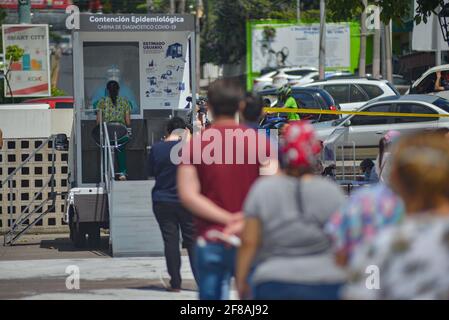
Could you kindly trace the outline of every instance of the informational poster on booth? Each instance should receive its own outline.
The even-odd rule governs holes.
[[[51,90],[49,60],[49,38],[48,25],[27,25],[22,24],[18,25],[2,25],[3,45],[3,51],[5,54],[10,46],[16,46],[23,50],[23,54],[18,61],[12,61],[10,65],[5,56],[5,75],[9,67],[8,76],[10,91],[5,80],[5,96],[11,96],[11,90],[14,97],[30,97],[51,96]]]
[[[146,109],[175,109],[184,107],[185,103],[182,103],[190,92],[189,76],[190,72],[189,59],[188,55],[189,45],[187,34],[179,33],[174,33],[169,35],[155,34],[147,41],[142,41],[140,51],[141,103]]]
[[[309,25],[284,26],[262,25],[258,26],[252,30],[252,72],[259,72],[267,68],[277,68],[285,66],[307,66],[318,67],[319,49],[319,38],[320,28],[319,24],[313,24]],[[326,45],[326,67],[333,68],[350,68],[350,29],[348,24],[327,24]]]

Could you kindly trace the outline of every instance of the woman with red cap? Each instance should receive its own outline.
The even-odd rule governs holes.
[[[297,121],[291,123],[284,133],[281,145],[281,150],[284,169],[283,173],[274,176],[259,178],[252,188],[244,205],[245,225],[242,235],[242,245],[238,254],[236,278],[237,287],[241,298],[247,298],[249,292],[248,275],[253,266],[255,266],[252,282],[254,290],[252,294],[255,299],[338,299],[340,289],[345,280],[345,272],[335,265],[329,239],[323,231],[323,226],[331,215],[346,199],[337,185],[327,179],[314,175],[321,149],[320,142],[316,139],[312,126],[306,122]]]

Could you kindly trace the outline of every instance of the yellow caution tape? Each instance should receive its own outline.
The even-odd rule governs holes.
[[[420,114],[410,113],[388,112],[381,112],[347,111],[320,110],[318,109],[306,109],[280,108],[272,108],[268,107],[263,109],[267,113],[294,113],[317,114],[345,115],[377,116],[400,117],[406,117],[429,118],[437,118],[435,117],[445,118],[449,117],[449,114]]]

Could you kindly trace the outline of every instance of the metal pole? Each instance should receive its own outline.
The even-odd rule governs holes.
[[[324,80],[325,76],[326,47],[325,41],[326,37],[326,27],[325,0],[320,0],[320,35],[319,56],[319,76],[321,80]]]
[[[300,4],[300,0],[297,0],[297,22],[300,22],[300,11],[301,13]]]
[[[55,163],[56,154],[55,151],[55,144],[56,136],[53,136],[52,143],[52,166],[51,185],[51,189],[52,199],[56,199],[55,190],[55,170],[56,172]]]
[[[380,30],[379,28],[375,28],[374,34],[373,45],[373,61],[372,74],[374,78],[379,78],[380,74]]]
[[[13,191],[13,178],[9,179],[11,180],[8,180],[9,191],[9,195],[10,199],[9,200],[9,211],[10,209],[9,216],[9,221],[10,233],[12,233],[13,229],[13,208],[14,210],[13,199],[14,196]],[[6,236],[5,234],[5,238],[6,240]]]
[[[31,0],[18,0],[18,11],[19,23],[22,24],[30,24],[31,22]]]
[[[200,20],[203,14],[203,4],[202,0],[196,0],[196,53],[196,66],[195,66],[197,89],[197,90],[199,94],[200,86],[201,73],[200,52]]]
[[[153,12],[153,0],[146,0],[147,8],[147,12],[149,13]]]
[[[381,23],[381,72],[383,79],[387,79],[386,52],[386,33],[385,31],[386,27],[384,23],[382,21]]]
[[[392,25],[390,21],[385,27],[385,55],[386,73],[385,77],[389,82],[393,82],[393,75],[392,56],[392,46],[391,31],[391,27]]]
[[[359,76],[361,77],[365,77],[366,75],[366,52],[367,34],[366,19],[367,21],[366,7],[367,9],[368,1],[366,0],[362,0],[362,1],[364,7],[363,11],[361,15],[361,26],[360,33],[361,31],[360,40],[360,48],[359,69]]]
[[[99,110],[100,114],[99,115],[100,119],[99,123],[100,129],[100,154],[101,160],[100,158],[101,166],[100,170],[101,180],[101,185],[103,188],[104,184],[104,170],[105,166],[104,162],[105,156],[104,158],[105,147],[103,133],[103,126],[102,109]]]
[[[438,66],[442,64],[441,55],[441,32],[439,29],[439,25],[438,16],[436,15],[434,15],[434,22],[433,20],[434,29],[436,29],[434,32],[436,35],[435,57],[435,65]]]

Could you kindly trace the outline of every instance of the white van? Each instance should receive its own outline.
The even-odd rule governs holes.
[[[447,65],[442,65],[431,68],[421,75],[421,77],[416,80],[412,85],[410,89],[405,94],[435,94],[446,99],[449,99],[449,90],[437,92],[435,92],[436,72],[442,72],[443,77],[445,73],[449,73],[449,64],[445,64]]]

